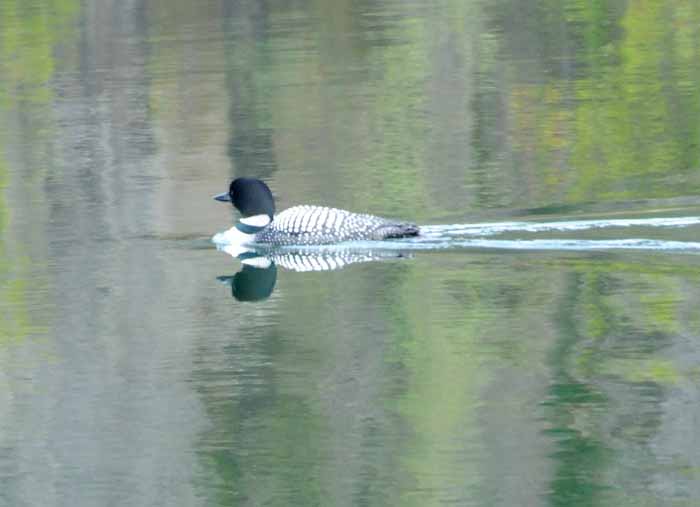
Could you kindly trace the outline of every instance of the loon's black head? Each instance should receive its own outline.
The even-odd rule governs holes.
[[[214,199],[224,202],[231,202],[241,213],[245,217],[260,215],[267,215],[272,219],[275,212],[274,198],[268,186],[262,180],[251,178],[238,178],[231,182],[228,192],[214,196]]]

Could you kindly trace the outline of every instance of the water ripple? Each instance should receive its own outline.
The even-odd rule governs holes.
[[[542,232],[562,232],[619,227],[619,228],[632,227],[648,227],[652,228],[667,227],[673,227],[677,228],[700,225],[700,217],[693,216],[689,217],[680,217],[636,219],[586,220],[546,222],[510,222],[442,225],[432,225],[422,226],[421,230],[426,237],[455,236],[487,236],[510,232],[525,232],[529,233]]]

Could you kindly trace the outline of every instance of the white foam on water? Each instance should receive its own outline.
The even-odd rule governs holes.
[[[549,240],[545,239],[539,240],[468,240],[459,242],[455,246],[479,248],[486,248],[516,250],[553,250],[560,251],[564,250],[579,251],[614,250],[644,250],[695,253],[700,253],[700,242],[666,241],[662,240],[640,239],[598,240]]]
[[[385,252],[455,250],[474,249],[488,249],[534,251],[570,251],[637,250],[682,253],[700,253],[700,242],[669,241],[639,238],[634,239],[598,240],[559,239],[507,240],[481,239],[448,240],[432,241],[369,241],[344,243],[333,245],[312,245],[297,247],[285,247],[284,250],[311,252],[359,252],[364,251],[376,253]]]
[[[547,222],[509,222],[441,225],[433,225],[421,226],[421,231],[425,237],[436,236],[487,236],[510,232],[556,232],[577,231],[617,227],[621,228],[630,227],[647,227],[651,228],[670,227],[677,228],[700,225],[700,217],[692,216],[690,217],[681,217],[634,219],[586,220]]]

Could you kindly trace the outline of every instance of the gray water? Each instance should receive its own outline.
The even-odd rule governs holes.
[[[270,1],[0,0],[0,506],[245,505],[694,506],[700,504],[700,159],[700,6],[691,1],[389,0]],[[327,205],[414,221],[424,226],[420,239],[269,253],[267,266],[252,267],[214,247],[211,236],[231,226],[235,213],[210,198],[241,174],[266,179],[281,209],[300,203]]]

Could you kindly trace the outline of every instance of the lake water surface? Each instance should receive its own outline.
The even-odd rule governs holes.
[[[0,506],[196,505],[689,506],[700,505],[700,6],[692,0],[457,0],[152,0],[0,0]],[[248,267],[211,244],[210,236],[229,227],[236,215],[210,197],[239,175],[264,178],[276,194],[278,209],[301,203],[321,204],[410,220],[426,226],[422,238],[279,253],[267,267]]]

